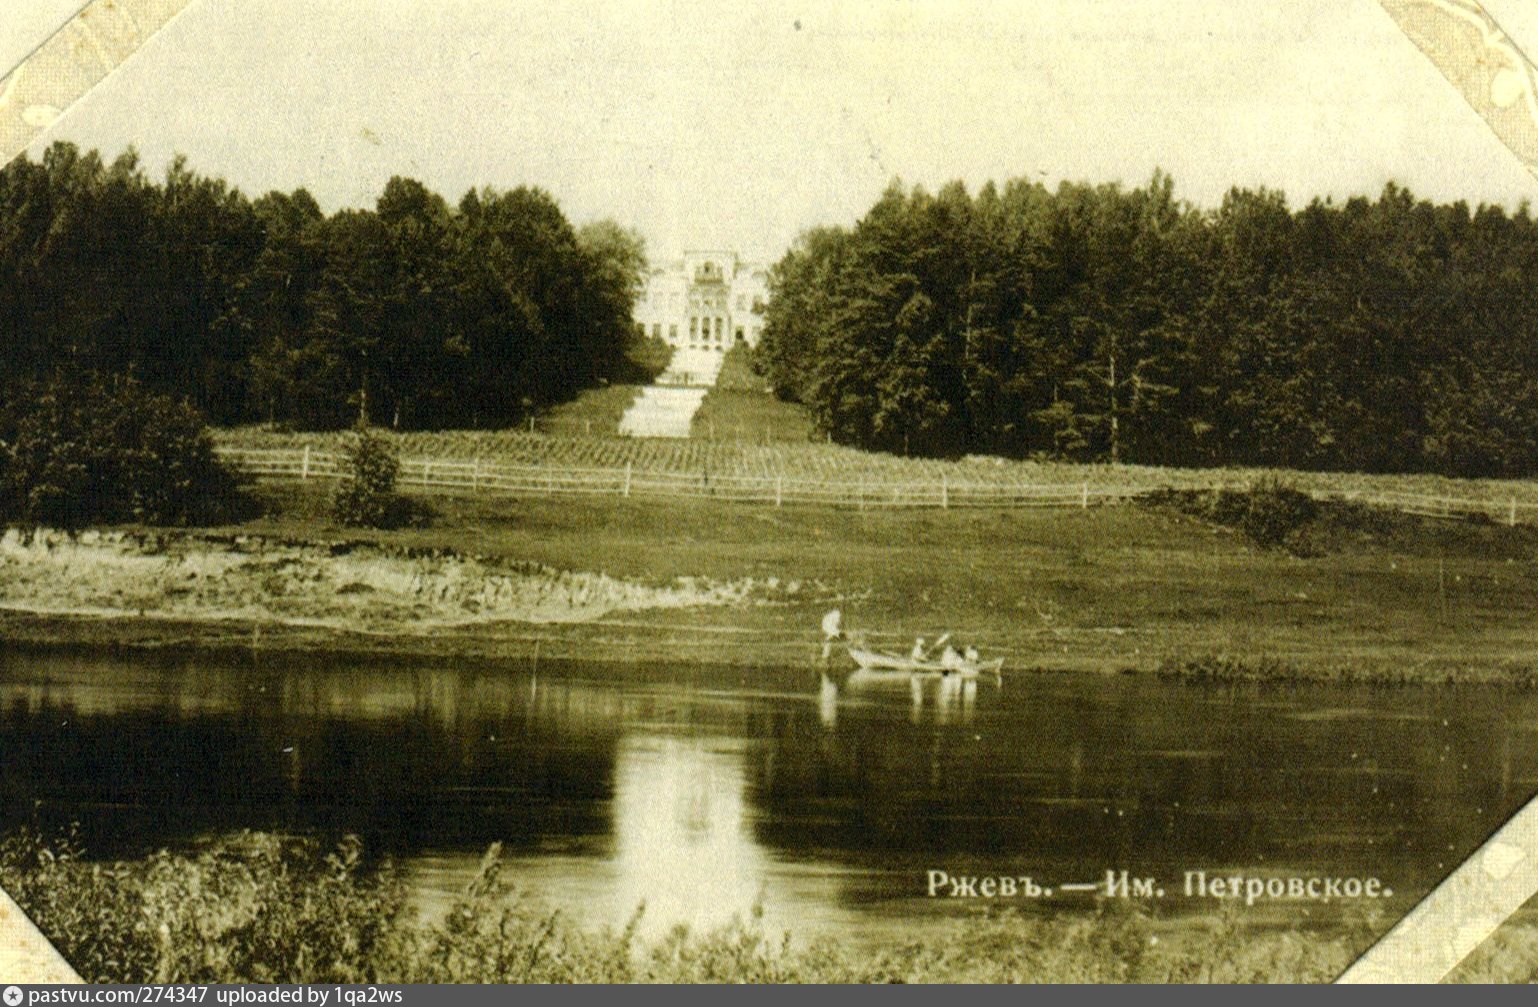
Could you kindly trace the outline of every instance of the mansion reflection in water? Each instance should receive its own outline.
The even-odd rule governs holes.
[[[487,844],[503,841],[514,879],[588,920],[622,925],[643,901],[646,927],[718,924],[762,901],[773,924],[833,926],[924,911],[921,880],[929,867],[1069,876],[1116,864],[1154,872],[1194,865],[1363,870],[1396,864],[1395,890],[1422,890],[1538,787],[1538,759],[1524,733],[1538,711],[1531,696],[1504,710],[1471,693],[1295,689],[1282,693],[1084,676],[1021,676],[1003,684],[955,678],[866,683],[805,668],[753,670],[556,666],[537,675],[505,667],[463,670],[370,664],[297,666],[276,661],[138,661],[0,653],[0,808],[6,825],[79,821],[88,846],[103,855],[132,855],[236,827],[356,834],[410,866],[426,892],[449,892],[468,880]]]

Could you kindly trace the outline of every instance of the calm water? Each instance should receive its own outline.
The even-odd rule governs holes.
[[[1108,867],[1156,876],[1173,891],[1185,869],[1379,876],[1397,892],[1386,911],[1403,911],[1538,789],[1538,695],[1497,690],[1190,686],[1133,678],[1048,675],[913,689],[821,681],[815,669],[724,671],[698,668],[418,666],[392,661],[356,664],[255,659],[153,661],[0,653],[0,825],[78,821],[93,852],[125,856],[234,828],[356,833],[404,860],[429,901],[465,883],[487,844],[502,840],[518,880],[587,921],[622,923],[643,899],[650,925],[719,923],[761,899],[770,925],[867,937],[966,910],[961,903],[924,898],[925,870],[1030,875],[1051,882],[1100,880]],[[1213,908],[1173,898],[1166,911]]]

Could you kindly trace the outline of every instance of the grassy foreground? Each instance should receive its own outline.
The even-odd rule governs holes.
[[[638,917],[624,931],[582,929],[519,889],[504,874],[493,846],[477,876],[441,918],[427,920],[409,904],[405,887],[389,864],[372,863],[355,840],[328,849],[313,841],[249,833],[228,836],[187,855],[162,852],[135,862],[90,863],[69,839],[47,841],[24,831],[0,842],[0,881],[87,981],[124,983],[769,982],[1323,982],[1339,974],[1387,924],[1363,918],[1333,932],[1252,929],[1233,912],[1196,919],[1173,931],[1139,911],[1106,905],[1095,911],[1040,918],[1005,912],[970,916],[940,936],[870,954],[851,951],[838,942],[767,933],[755,918],[700,934],[680,929],[653,943],[636,938]],[[1477,981],[1530,981],[1538,977],[1538,925],[1509,925],[1465,964],[1454,978]]]
[[[264,483],[265,516],[244,525],[201,532],[211,550],[239,536],[314,543],[339,555],[362,544],[407,556],[468,555],[486,560],[601,573],[629,584],[660,589],[681,581],[734,585],[737,603],[663,608],[621,606],[588,619],[556,623],[474,620],[427,629],[402,620],[393,633],[353,634],[306,626],[297,607],[286,624],[262,626],[263,641],[274,646],[520,657],[533,653],[582,659],[684,660],[752,665],[805,663],[817,654],[820,615],[834,605],[875,644],[903,648],[914,637],[948,630],[1007,660],[1006,668],[1158,672],[1204,678],[1330,679],[1391,682],[1479,681],[1538,684],[1533,612],[1538,608],[1538,529],[1354,512],[1349,520],[1327,508],[1291,535],[1303,549],[1261,546],[1242,531],[1168,506],[1134,505],[1063,511],[869,511],[747,505],[687,500],[425,498],[434,515],[431,526],[388,532],[344,531],[329,523],[325,487]],[[0,598],[13,609],[0,617],[0,638],[46,642],[243,644],[252,629],[238,617],[188,626],[162,612],[161,620],[55,619]]]

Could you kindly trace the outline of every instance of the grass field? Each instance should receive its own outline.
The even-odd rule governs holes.
[[[1527,509],[1516,528],[1497,521],[1432,520],[1393,514],[1348,522],[1324,515],[1303,532],[1307,549],[1265,549],[1236,530],[1181,511],[1178,502],[1064,510],[866,510],[811,504],[738,504],[711,498],[428,493],[424,498],[436,513],[428,527],[389,532],[342,531],[329,522],[327,481],[257,483],[267,516],[225,532],[306,541],[342,536],[399,548],[481,553],[573,571],[599,571],[656,584],[694,577],[796,586],[777,602],[750,607],[638,613],[621,628],[582,626],[544,633],[546,645],[572,656],[601,654],[741,662],[801,660],[825,608],[841,605],[851,626],[870,629],[875,643],[899,646],[916,635],[951,629],[1021,668],[1165,671],[1211,677],[1364,677],[1379,681],[1528,680],[1535,676],[1538,532]],[[791,439],[762,444],[699,437],[671,440],[531,433],[452,431],[386,435],[404,456],[538,465],[838,481],[1151,489],[1204,489],[1274,478],[1303,490],[1437,495],[1487,501],[1496,516],[1510,503],[1538,508],[1538,482],[1450,479],[1433,476],[1177,469],[970,458],[952,461],[904,458]],[[789,415],[752,419],[786,407],[761,392],[717,392],[717,414],[762,429],[791,430]],[[221,446],[337,449],[343,436],[241,429],[215,432]],[[616,387],[573,404],[566,419],[616,417],[631,387]],[[444,643],[491,653],[516,652],[537,635],[531,632]]]
[[[804,407],[777,400],[751,366],[751,353],[742,345],[726,353],[720,376],[693,419],[688,440],[618,437],[618,421],[639,393],[640,385],[624,384],[589,390],[573,401],[552,408],[536,420],[533,430],[384,432],[404,457],[587,469],[633,469],[645,472],[871,484],[940,484],[1011,487],[1072,486],[1135,491],[1161,489],[1199,490],[1277,480],[1304,491],[1450,498],[1523,508],[1538,508],[1538,480],[1467,480],[1430,475],[1284,471],[1259,469],[1194,469],[1021,460],[974,456],[953,460],[910,458],[858,450],[818,441]],[[215,430],[216,443],[231,448],[339,451],[346,434],[277,432],[259,427]]]
[[[1397,493],[1476,500],[1498,505],[1538,506],[1538,480],[1456,480],[1435,475],[1339,473],[1241,469],[1198,469],[1012,460],[975,456],[957,460],[917,459],[794,440],[793,419],[771,420],[788,438],[770,443],[703,437],[676,440],[590,436],[503,431],[384,432],[403,456],[586,468],[624,468],[627,464],[643,471],[872,483],[939,483],[1012,486],[1080,486],[1121,489],[1204,489],[1277,479],[1303,490],[1376,494]],[[216,444],[227,447],[340,450],[346,433],[285,433],[250,427],[215,431]],[[785,407],[768,397],[736,400],[727,395],[717,416],[738,416],[739,420],[723,419],[718,434],[739,421],[745,429],[752,425],[747,417]]]
[[[859,511],[809,506],[768,507],[697,500],[586,498],[487,499],[443,494],[423,498],[434,513],[430,526],[385,532],[336,528],[330,521],[326,486],[272,483],[257,487],[269,513],[256,521],[215,532],[292,541],[362,541],[419,555],[452,552],[542,564],[558,570],[593,571],[657,586],[692,577],[702,583],[752,583],[773,589],[750,604],[636,612],[567,627],[487,627],[437,639],[371,640],[369,646],[522,656],[538,641],[550,656],[792,665],[813,659],[822,612],[840,606],[849,629],[867,631],[872,644],[903,648],[916,636],[952,631],[1005,659],[1011,673],[1033,669],[1161,672],[1223,678],[1339,679],[1393,682],[1493,681],[1532,684],[1537,669],[1538,529],[1393,516],[1370,528],[1320,523],[1309,531],[1316,547],[1310,559],[1257,545],[1242,534],[1162,506],[1143,505],[1060,511]],[[319,646],[345,644],[325,636]]]
[[[800,406],[780,401],[765,391],[751,390],[732,390],[716,387],[707,394],[691,423],[691,437],[743,445],[806,445],[814,438],[814,432],[810,420]]]
[[[814,439],[814,430],[808,413],[801,405],[779,401],[771,394],[769,384],[752,369],[752,350],[743,343],[727,351],[714,386],[705,398],[691,425],[691,437],[747,445],[805,444]]]

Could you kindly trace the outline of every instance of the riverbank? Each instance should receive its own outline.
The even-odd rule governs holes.
[[[940,934],[866,954],[827,940],[808,945],[791,934],[771,934],[753,916],[705,933],[679,929],[655,943],[637,938],[635,922],[620,931],[583,929],[513,883],[492,847],[476,877],[441,918],[423,918],[412,906],[398,874],[351,839],[331,849],[312,841],[245,832],[213,841],[197,852],[106,864],[88,862],[68,839],[47,841],[23,832],[0,842],[0,879],[88,982],[129,983],[296,982],[310,983],[729,982],[1329,982],[1381,933],[1387,921],[1364,919],[1330,932],[1248,926],[1233,912],[1186,920],[1175,928],[1124,901],[1108,900],[1092,910],[1042,918],[1010,911],[975,914]],[[1531,982],[1538,926],[1508,922],[1449,978],[1456,982]]]
[[[0,879],[87,981],[125,983],[297,982],[314,983],[724,982],[1329,981],[1373,934],[1256,933],[1229,918],[1188,924],[1209,940],[1162,943],[1148,915],[1110,904],[1098,911],[1045,920],[1012,913],[975,916],[940,937],[867,955],[823,941],[812,947],[766,930],[752,917],[705,933],[680,930],[657,942],[641,941],[633,928],[584,930],[511,883],[492,847],[480,871],[440,919],[420,917],[395,872],[372,862],[361,845],[348,839],[332,850],[314,842],[246,832],[210,842],[205,850],[102,865],[88,862],[68,839],[48,842],[26,832],[0,843]]]
[[[8,532],[0,549],[0,638],[17,643],[132,647],[261,648],[526,659],[530,656],[759,665],[815,661],[820,616],[834,606],[875,645],[902,648],[915,636],[948,631],[1006,659],[1006,668],[1186,674],[1204,678],[1533,683],[1538,601],[1538,530],[1395,515],[1365,523],[1318,521],[1307,556],[1259,545],[1243,534],[1168,507],[1133,505],[1066,511],[865,512],[813,507],[768,508],[709,501],[424,498],[434,515],[430,526],[389,532],[342,530],[328,523],[324,489],[266,483],[258,488],[266,516],[237,527],[172,531],[131,529],[34,539]]]

